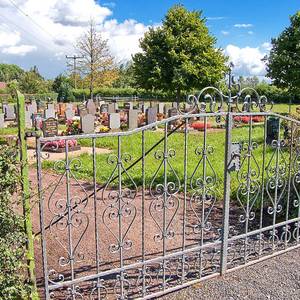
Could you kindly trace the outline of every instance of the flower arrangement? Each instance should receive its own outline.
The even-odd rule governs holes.
[[[109,128],[107,127],[108,126],[100,125],[98,129],[98,132],[101,133],[105,133],[109,131]]]
[[[80,122],[77,120],[68,120],[66,124],[67,128],[66,129],[66,135],[73,135],[80,134],[81,132],[80,126]]]
[[[205,128],[205,123],[200,121],[198,121],[194,122],[191,126],[192,128],[196,130],[203,131]],[[206,127],[208,129],[212,127],[211,124],[212,123],[207,122]]]

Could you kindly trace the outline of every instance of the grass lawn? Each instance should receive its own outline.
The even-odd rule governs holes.
[[[210,164],[207,164],[207,176],[216,177],[216,184],[211,186],[212,192],[215,192],[217,197],[221,200],[223,193],[224,151],[225,147],[225,130],[210,130],[207,135],[207,146],[211,146],[214,151],[208,156]],[[196,149],[203,147],[204,137],[203,132],[191,132],[188,136],[187,164],[188,184],[188,190],[191,191],[191,185],[195,186],[197,178],[201,178],[203,173],[203,162],[201,159],[201,155],[197,155]],[[176,153],[175,157],[169,159],[168,174],[168,182],[172,181],[177,183],[177,176],[180,180],[181,186],[183,189],[184,175],[184,154],[185,150],[183,133],[175,133],[168,138],[168,149],[174,149]],[[146,189],[148,190],[154,176],[159,168],[155,181],[155,183],[163,183],[163,166],[159,164],[163,161],[155,159],[155,152],[159,150],[163,151],[163,143],[162,143],[145,157],[145,171]],[[251,168],[256,171],[258,183],[261,183],[261,177],[263,158],[263,136],[264,132],[263,125],[252,127],[252,142],[256,142],[258,146],[253,152],[251,159]],[[127,136],[121,138],[121,154],[130,154],[132,158],[132,162],[124,162],[124,168],[128,167],[131,163],[140,157],[142,153],[142,135],[140,133]],[[97,182],[101,184],[106,183],[109,178],[118,175],[117,170],[113,171],[116,164],[108,165],[108,154],[96,155],[97,173]],[[76,178],[86,180],[92,182],[93,174],[93,165],[92,156],[83,153],[79,158],[82,164],[80,169],[75,169],[75,160],[71,167],[72,173]],[[128,172],[129,176],[125,174],[122,178],[124,186],[128,186],[132,185],[129,175],[138,186],[142,186],[142,164],[140,162]],[[112,150],[112,155],[117,155],[118,142],[116,137],[96,138],[96,147],[107,148]],[[247,143],[249,138],[249,127],[243,127],[232,129],[232,142]],[[232,181],[231,183],[232,195],[235,199],[239,184],[238,176],[247,171],[247,160],[242,157],[241,161],[242,165],[240,172],[232,172]],[[163,131],[147,131],[145,134],[145,147],[146,151],[164,136]],[[266,157],[268,163],[274,151],[270,146],[267,146]],[[85,139],[79,141],[82,146],[91,146],[91,140]],[[44,161],[43,166],[48,169],[54,167],[54,163],[49,161]],[[283,151],[284,155],[287,156],[289,152]],[[275,164],[275,159],[271,161]],[[242,154],[246,154],[245,150]],[[195,176],[191,176],[195,172]]]

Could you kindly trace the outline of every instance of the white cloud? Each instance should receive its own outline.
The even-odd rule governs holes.
[[[231,32],[227,31],[222,30],[221,33],[226,36],[230,34],[230,33]]]
[[[253,27],[253,24],[235,24],[234,27],[239,28],[248,28]]]
[[[29,53],[37,50],[37,48],[36,46],[26,45],[22,45],[18,46],[13,46],[5,48],[2,49],[2,53],[11,55],[24,56]]]
[[[264,42],[266,43],[263,43],[261,47],[266,50],[269,51],[272,49],[272,44],[268,42]]]
[[[37,65],[46,66],[48,60],[53,60],[53,63],[49,64],[49,68],[40,69],[43,72],[47,72],[47,76],[54,76],[66,69],[63,63],[63,57],[67,54],[71,54],[75,53],[74,46],[77,40],[87,28],[91,19],[95,20],[99,29],[105,38],[109,39],[109,45],[113,54],[115,55],[118,61],[130,59],[131,55],[139,51],[139,45],[138,41],[149,27],[134,20],[127,20],[120,22],[111,18],[113,13],[111,9],[116,5],[113,1],[109,2],[90,0],[75,0],[71,1],[67,0],[14,0],[19,10],[6,0],[0,0],[1,13],[5,16],[8,21],[5,28],[0,24],[0,61],[8,60],[12,62],[16,62],[15,57],[23,56],[29,53],[34,53],[20,63],[26,68],[32,65]]]
[[[2,47],[13,46],[17,44],[21,40],[20,33],[17,31],[12,31],[4,24],[0,24],[0,48]]]
[[[266,73],[266,68],[265,64],[262,60],[267,53],[259,47],[255,48],[247,47],[241,48],[234,45],[228,45],[225,49],[225,54],[229,56],[229,60],[233,62],[234,66],[234,71],[236,75],[251,76],[264,76]]]
[[[249,35],[253,35],[255,33],[252,31],[248,31],[248,33]]]
[[[207,20],[222,20],[227,18],[225,17],[222,16],[218,17],[206,17]]]

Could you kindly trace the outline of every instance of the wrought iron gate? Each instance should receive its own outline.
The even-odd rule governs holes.
[[[186,104],[180,106],[178,115],[129,132],[67,136],[37,139],[37,164],[39,191],[41,237],[44,293],[46,299],[103,299],[152,298],[257,262],[300,246],[299,240],[300,226],[300,142],[299,121],[271,112],[272,104],[268,104],[266,98],[260,96],[252,89],[241,89],[237,86],[237,95],[231,96],[231,85],[227,95],[215,88],[210,87],[201,91],[198,96],[190,96]],[[65,159],[54,163],[44,161],[43,146],[65,141]],[[83,145],[91,147],[92,152],[73,159],[69,141],[75,139]],[[189,123],[197,118],[202,130],[199,134],[189,130]],[[98,154],[97,150],[100,146],[112,149],[110,154]],[[44,172],[43,166],[53,169],[49,175]]]

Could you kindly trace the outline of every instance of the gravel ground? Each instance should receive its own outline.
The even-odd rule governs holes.
[[[187,299],[191,300],[195,299],[215,300],[220,299],[225,300],[246,299],[257,300],[274,299],[279,300],[295,299],[300,300],[300,249],[298,249],[276,257],[232,273],[223,278],[221,277],[209,280],[163,297],[160,299],[168,300],[172,299],[176,300]]]

